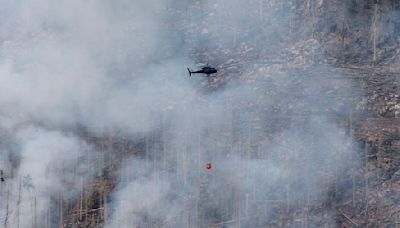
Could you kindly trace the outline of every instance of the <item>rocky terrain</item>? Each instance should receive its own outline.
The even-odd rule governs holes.
[[[154,83],[157,92],[169,98],[148,99],[144,106],[133,98],[146,99],[153,96],[152,91],[132,96],[116,103],[115,112],[135,116],[139,109],[146,109],[143,116],[121,125],[135,125],[141,118],[150,120],[129,131],[117,124],[99,124],[96,116],[93,121],[60,121],[56,118],[31,115],[16,124],[1,124],[3,165],[7,178],[1,189],[1,223],[5,227],[398,227],[400,222],[400,58],[400,0],[345,1],[305,0],[275,1],[253,0],[245,1],[187,1],[183,3],[170,0],[151,12],[152,17],[162,14],[157,35],[164,38],[157,41],[150,58],[134,56],[134,74],[158,73],[160,77],[137,81],[138,88]],[[60,158],[57,167],[48,166],[45,173],[54,172],[62,187],[56,191],[41,190],[39,180],[27,178],[28,168],[22,169],[24,159],[14,138],[25,138],[18,132],[31,124],[81,139],[80,150],[68,150],[68,159]],[[110,54],[112,60],[101,60],[114,66],[106,71],[107,75],[123,75],[118,83],[124,83],[130,70],[130,54],[122,49]],[[218,68],[217,77],[203,78],[186,77],[186,62],[182,58],[188,58],[194,63],[209,63]],[[2,58],[15,46],[3,41]],[[146,40],[146,29],[139,28],[133,37],[140,43],[142,29]],[[23,218],[23,206],[33,218]],[[0,101],[5,110],[13,103]],[[207,162],[214,164],[211,170],[204,169]],[[183,87],[176,80],[186,80]]]

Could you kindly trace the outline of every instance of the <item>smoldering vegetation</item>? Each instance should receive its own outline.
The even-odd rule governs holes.
[[[279,215],[275,208],[284,207],[287,214],[302,211],[305,204],[309,208],[327,203],[329,191],[321,189],[321,185],[327,186],[341,185],[339,178],[344,175],[349,167],[359,165],[347,162],[349,157],[356,156],[357,148],[346,131],[328,119],[347,110],[346,105],[331,105],[330,98],[320,91],[320,86],[308,80],[303,80],[300,84],[293,80],[287,80],[287,74],[273,75],[266,73],[261,76],[269,78],[268,97],[265,90],[250,86],[236,84],[232,87],[226,86],[223,92],[215,92],[193,102],[187,110],[181,112],[178,107],[158,114],[160,135],[147,136],[144,140],[145,154],[142,166],[138,160],[123,165],[120,171],[122,180],[112,196],[111,205],[117,205],[111,220],[111,226],[121,226],[154,224],[167,227],[188,226],[202,227],[214,224],[220,226],[240,223],[243,227],[252,227],[274,225]],[[310,216],[325,216],[333,219],[326,224],[334,226],[334,210],[309,212]],[[289,97],[293,92],[289,88],[301,88],[307,88],[307,92],[301,89],[297,92],[308,94],[294,98]],[[303,213],[292,217],[292,226],[300,226],[302,222],[297,223],[293,221],[302,219]],[[317,226],[321,221],[310,219],[307,223]],[[331,109],[331,117],[320,111],[324,109]],[[140,201],[140,210],[129,203]],[[210,170],[204,169],[207,163],[212,163],[214,167]],[[150,172],[143,179],[142,169]],[[136,199],[135,192],[139,192],[140,200]],[[139,175],[128,175],[128,170]],[[148,193],[149,201],[142,200],[148,196],[143,193]],[[158,199],[155,204],[153,196]]]
[[[350,198],[347,189],[352,188],[352,207],[366,209],[361,196],[369,191],[354,190],[355,186],[368,185],[366,180],[359,180],[355,171],[363,165],[360,143],[353,138],[352,116],[368,114],[365,103],[363,87],[348,76],[351,72],[328,64],[342,64],[352,59],[389,62],[395,68],[391,55],[383,53],[382,49],[396,51],[396,45],[384,36],[393,37],[398,5],[394,3],[342,3],[322,1],[192,1],[180,2],[172,0],[128,1],[60,1],[38,0],[29,2],[0,0],[2,6],[0,19],[0,89],[1,167],[7,179],[1,185],[0,218],[4,227],[193,227],[333,227],[340,226],[343,213],[336,207],[340,200]],[[220,70],[216,78],[189,78],[185,68],[208,62]],[[333,7],[338,14],[333,20],[327,9]],[[360,28],[357,36],[344,32]],[[212,170],[205,169],[206,163],[212,163]],[[375,15],[373,20],[365,20],[371,13]],[[391,23],[385,23],[386,11]],[[349,183],[348,175],[353,177],[353,184]]]

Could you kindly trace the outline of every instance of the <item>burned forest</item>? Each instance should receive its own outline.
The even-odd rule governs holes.
[[[400,0],[197,0],[58,0],[0,0],[0,228],[102,227],[191,228],[314,227],[400,227]],[[191,77],[193,72],[189,68],[211,77]]]

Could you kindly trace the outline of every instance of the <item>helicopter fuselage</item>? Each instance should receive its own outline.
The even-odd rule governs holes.
[[[196,71],[192,71],[189,69],[188,69],[190,77],[193,74],[207,74],[205,75],[209,76],[213,74],[218,72],[217,71],[216,69],[212,67],[207,66],[205,67],[204,67],[200,70]]]

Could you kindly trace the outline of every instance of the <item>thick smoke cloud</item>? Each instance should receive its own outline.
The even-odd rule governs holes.
[[[168,64],[161,64],[148,67],[148,62],[153,62],[159,28],[162,17],[160,10],[164,7],[162,2],[145,1],[134,3],[126,1],[113,2],[73,1],[38,1],[22,2],[1,0],[2,9],[0,62],[1,82],[0,94],[1,118],[1,126],[6,133],[2,153],[2,168],[5,172],[7,183],[3,184],[2,191],[2,213],[6,226],[26,226],[33,223],[32,207],[35,207],[36,224],[44,224],[48,216],[59,216],[49,211],[52,206],[50,202],[51,197],[68,199],[77,195],[82,188],[82,180],[89,181],[95,175],[94,170],[82,165],[78,160],[87,155],[89,146],[71,133],[66,133],[78,124],[93,134],[100,134],[107,130],[122,130],[128,133],[137,132],[145,127],[150,130],[153,126],[149,115],[152,109],[158,110],[165,106],[172,100],[179,100],[182,96],[192,92],[179,85],[171,85],[165,75],[174,75],[174,70],[181,66],[182,60],[169,60]],[[24,179],[29,183],[26,188],[20,187]],[[17,193],[9,196],[9,192]]]
[[[132,3],[120,2],[115,4],[74,1],[64,1],[61,5],[45,1],[31,5],[10,3],[10,11],[14,10],[16,15],[23,14],[12,23],[18,28],[22,27],[23,33],[12,39],[3,41],[1,68],[3,72],[1,94],[2,104],[12,104],[12,108],[17,109],[28,118],[33,118],[51,125],[71,124],[77,121],[83,125],[92,127],[97,130],[108,128],[129,126],[133,131],[142,128],[144,123],[151,124],[147,118],[151,104],[159,108],[164,103],[153,99],[165,99],[165,96],[175,96],[184,95],[181,90],[158,90],[165,79],[147,79],[161,76],[155,75],[153,70],[148,71],[143,65],[156,57],[153,55],[160,18],[156,18],[158,8],[162,7],[162,3],[142,2],[139,7]],[[156,71],[160,72],[176,68],[175,63],[171,62]],[[43,9],[36,4],[47,6]],[[128,98],[130,105],[125,105]],[[49,14],[48,18],[42,15]],[[24,13],[26,9],[30,13]],[[12,34],[17,32],[8,31]]]
[[[2,168],[5,173],[5,180],[2,184],[2,200],[1,215],[5,226],[15,227],[19,226],[24,227],[41,224],[45,224],[45,217],[50,214],[51,197],[60,196],[67,200],[76,197],[82,187],[81,180],[92,178],[87,169],[78,161],[82,158],[82,154],[90,152],[90,146],[77,137],[68,133],[64,133],[61,131],[49,130],[36,126],[27,126],[20,128],[8,137],[2,137],[4,147],[1,152],[2,158]]]
[[[95,175],[93,170],[84,166],[77,169],[76,160],[92,149],[69,130],[79,125],[95,136],[110,131],[121,131],[125,134],[143,133],[154,141],[148,143],[145,159],[131,158],[126,163],[131,173],[127,179],[118,183],[110,198],[110,215],[105,224],[110,227],[132,227],[154,223],[166,227],[204,226],[239,218],[254,217],[253,222],[242,223],[246,228],[265,224],[276,215],[264,202],[284,199],[288,208],[297,208],[300,201],[310,200],[310,194],[317,203],[325,200],[318,189],[324,178],[317,175],[316,169],[326,169],[326,173],[338,172],[332,161],[346,167],[343,159],[354,151],[352,145],[344,145],[345,134],[323,114],[317,117],[312,113],[319,109],[330,109],[336,114],[347,111],[346,104],[336,104],[324,91],[340,86],[326,81],[323,88],[303,71],[287,73],[256,67],[260,59],[249,58],[241,73],[221,90],[208,94],[199,90],[206,80],[187,77],[186,66],[212,59],[191,57],[198,50],[217,48],[233,49],[245,42],[254,42],[263,50],[274,50],[283,29],[279,24],[266,22],[282,15],[280,11],[257,10],[243,1],[212,1],[183,3],[157,0],[145,1],[54,1],[39,0],[26,2],[1,0],[3,6],[0,26],[0,125],[7,133],[8,138],[1,155],[14,154],[16,162],[4,159],[9,182],[2,190],[1,200],[21,209],[19,216],[21,226],[32,223],[28,204],[37,202],[38,225],[44,222],[50,208],[48,197],[76,197],[81,187],[81,179],[90,180]],[[35,190],[22,190],[22,203],[18,203],[18,195],[8,196],[6,192],[18,192],[19,182],[29,173]],[[6,215],[9,210],[2,204],[2,217],[13,227],[18,219],[16,214]],[[288,117],[282,124],[283,128],[275,128],[277,112]],[[186,16],[178,16],[171,13],[173,9],[187,10]],[[209,172],[202,167],[210,161],[215,167]],[[238,78],[254,78],[256,86]],[[307,121],[296,117],[305,113]],[[120,173],[127,173],[126,166],[120,168]],[[349,92],[343,84],[342,94]],[[219,64],[228,60],[218,59]],[[157,138],[155,132],[163,135]]]

